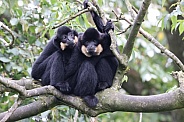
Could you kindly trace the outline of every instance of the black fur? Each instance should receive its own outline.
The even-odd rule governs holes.
[[[88,28],[83,34],[79,36],[79,40],[77,45],[75,48],[71,58],[70,59],[68,67],[67,65],[66,78],[66,82],[70,83],[71,88],[71,92],[76,95],[82,97],[89,107],[95,107],[98,102],[98,99],[94,96],[96,92],[112,86],[113,79],[118,65],[118,61],[117,61],[109,47],[111,39],[107,33],[101,33],[94,28]],[[82,49],[81,51],[82,46],[89,47],[87,46],[93,47],[97,46],[97,45],[101,44],[103,48],[103,51],[99,54],[101,55],[95,55],[95,53],[90,53],[92,57],[89,57],[82,53]],[[115,63],[116,64],[111,64],[111,63]],[[112,23],[107,23],[110,24]]]
[[[71,58],[67,67],[65,81],[69,83],[70,84],[71,92],[72,93],[83,98],[83,99],[89,107],[94,107],[98,104],[98,100],[95,96],[96,91],[97,92],[105,89],[112,86],[113,80],[114,77],[118,66],[118,62],[116,58],[110,49],[111,40],[109,34],[108,36],[108,32],[110,29],[114,30],[114,26],[113,26],[111,21],[106,22],[108,23],[104,27],[101,19],[97,14],[96,12],[92,11],[91,10],[91,14],[96,25],[99,31],[93,28],[88,28],[84,33],[79,36],[79,40],[77,45],[75,48]],[[95,49],[99,44],[102,46],[103,50],[99,55],[96,55]],[[84,6],[86,9],[88,0],[84,0]],[[82,46],[86,47],[86,54],[83,53]]]
[[[35,62],[32,68],[32,70],[31,74],[33,78],[37,80],[41,79],[42,86],[43,85],[52,85],[54,86],[61,91],[65,92],[66,91],[67,92],[69,87],[66,87],[69,85],[66,83],[64,83],[64,77],[65,67],[67,64],[70,58],[73,51],[73,47],[75,46],[74,40],[76,35],[76,37],[78,37],[78,33],[76,31],[72,30],[69,27],[63,26],[59,28],[58,29],[56,34],[47,45],[39,57]],[[67,44],[66,49],[61,49],[61,41],[63,44]]]

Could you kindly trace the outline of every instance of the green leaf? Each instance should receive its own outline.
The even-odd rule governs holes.
[[[6,8],[3,4],[2,0],[0,2],[0,15],[4,13],[5,12]]]
[[[172,16],[171,19],[173,25],[176,26],[177,22],[177,16]]]
[[[36,39],[36,37],[34,36],[30,36],[28,42],[30,43],[28,44],[32,44],[35,43]]]
[[[19,55],[19,50],[17,48],[13,48],[11,49],[10,49],[6,52],[11,53],[14,55]]]
[[[13,26],[18,24],[18,19],[16,18],[12,18],[10,21],[11,25],[13,25]]]
[[[28,31],[29,25],[28,27],[28,22],[25,20],[21,20],[22,28],[23,31],[26,32]]]
[[[162,0],[162,8],[164,5],[166,0]]]
[[[38,26],[38,27],[35,28],[35,32],[36,34],[42,31],[43,29],[43,28]]]
[[[161,28],[163,31],[164,27],[164,18],[162,18],[161,21]]]
[[[46,30],[45,28],[40,38],[43,38],[47,31],[51,29],[50,28],[46,28]]]
[[[180,23],[179,30],[180,36],[184,31],[184,21],[182,21]]]
[[[164,28],[166,28],[168,20],[170,19],[170,14],[166,15],[166,17],[164,19]]]
[[[18,72],[22,71],[22,67],[18,66],[13,66],[12,68],[17,70]]]
[[[0,57],[0,61],[5,62],[3,63],[7,63],[11,61],[11,60],[5,57]]]
[[[172,25],[171,32],[176,28],[177,22],[177,16],[172,16],[171,19]]]

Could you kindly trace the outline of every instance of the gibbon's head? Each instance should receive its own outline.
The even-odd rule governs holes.
[[[57,44],[57,47],[59,43],[59,47],[62,49],[60,50],[65,50],[67,48],[71,48],[71,49],[75,46],[78,41],[78,33],[74,30],[73,30],[66,26],[62,26],[58,28],[57,33],[55,39],[55,40]]]
[[[94,28],[88,28],[84,33],[80,39],[81,46],[81,50],[84,55],[88,57],[96,56],[100,55],[103,50],[103,48],[101,44],[102,43],[103,35]]]

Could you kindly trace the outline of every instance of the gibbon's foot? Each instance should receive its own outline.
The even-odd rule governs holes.
[[[108,83],[106,82],[99,82],[97,85],[97,91],[101,91],[109,87]]]
[[[57,89],[64,94],[70,94],[71,91],[71,87],[70,87],[68,82],[64,82],[62,83],[57,83],[55,86],[56,90]]]
[[[83,97],[83,99],[87,106],[93,108],[94,106],[95,108],[98,102],[99,102],[97,98],[93,95],[94,96],[87,96]]]

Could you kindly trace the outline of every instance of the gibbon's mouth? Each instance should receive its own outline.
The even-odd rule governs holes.
[[[78,37],[76,35],[74,39],[70,44],[66,43],[60,42],[60,47],[63,51],[64,50],[68,47],[71,48],[75,47],[75,45],[76,45],[78,41]]]
[[[96,47],[93,51],[93,49],[89,50],[86,48],[86,53],[88,53],[90,55],[97,55],[97,49]]]
[[[60,46],[61,50],[65,50],[68,46],[68,48],[72,48],[77,44],[73,43],[71,44],[63,43],[61,41]]]
[[[89,55],[92,56],[96,56],[100,55],[103,50],[102,46],[101,45],[100,43],[95,49],[88,50],[86,47],[86,53],[89,57]]]
[[[83,54],[87,57],[90,57],[100,55],[101,52],[98,52],[98,49],[96,48],[93,50],[89,50],[83,45],[82,44],[81,50]]]

